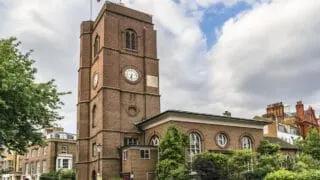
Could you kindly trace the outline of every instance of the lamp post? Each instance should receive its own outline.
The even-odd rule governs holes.
[[[100,157],[102,149],[102,145],[100,144],[98,144],[96,148],[97,148],[98,156],[98,170],[97,177],[98,175],[98,180],[101,180],[102,179],[102,175],[100,171],[100,158],[102,157]]]

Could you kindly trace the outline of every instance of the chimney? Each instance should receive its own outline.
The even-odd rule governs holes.
[[[302,121],[304,117],[304,106],[302,102],[303,101],[298,101],[296,105],[296,115],[298,118],[298,119]]]
[[[268,112],[266,112],[267,114],[268,115],[272,114],[272,105],[267,105],[266,111]]]
[[[284,115],[284,106],[282,102],[280,102],[279,105],[279,117],[282,117],[283,119]]]
[[[284,106],[282,102],[278,102],[280,103],[276,103],[268,105],[266,111],[267,109],[267,115],[270,116],[276,116],[282,118],[284,117]]]

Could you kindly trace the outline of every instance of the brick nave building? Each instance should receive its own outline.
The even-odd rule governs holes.
[[[106,1],[95,21],[84,21],[81,25],[80,48],[80,60],[78,72],[77,139],[77,153],[76,168],[78,180],[93,180],[100,179],[107,180],[118,177],[125,179],[154,179],[156,175],[157,149],[159,142],[164,136],[168,127],[173,125],[190,136],[190,143],[188,160],[192,161],[192,157],[197,153],[210,151],[215,152],[227,152],[232,149],[256,149],[263,137],[263,127],[269,123],[265,121],[231,117],[229,113],[223,116],[173,110],[170,110],[160,113],[159,74],[159,60],[157,56],[157,40],[151,15],[131,9],[119,4]]]

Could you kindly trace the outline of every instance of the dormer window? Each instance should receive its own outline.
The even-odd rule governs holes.
[[[125,45],[126,49],[135,50],[137,49],[137,36],[135,32],[133,30],[129,29],[127,31],[126,29],[125,36]]]
[[[93,53],[93,54],[95,58],[98,54],[100,46],[100,38],[97,34],[94,42]]]

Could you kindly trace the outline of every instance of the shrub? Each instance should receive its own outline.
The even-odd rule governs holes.
[[[298,180],[298,175],[296,173],[289,171],[285,170],[281,169],[283,170],[279,170],[268,174],[267,175],[264,180]]]
[[[268,174],[265,178],[265,180],[320,180],[320,170],[315,170],[305,171],[298,173],[296,173],[291,171],[283,170],[278,170],[280,171],[273,172]]]

